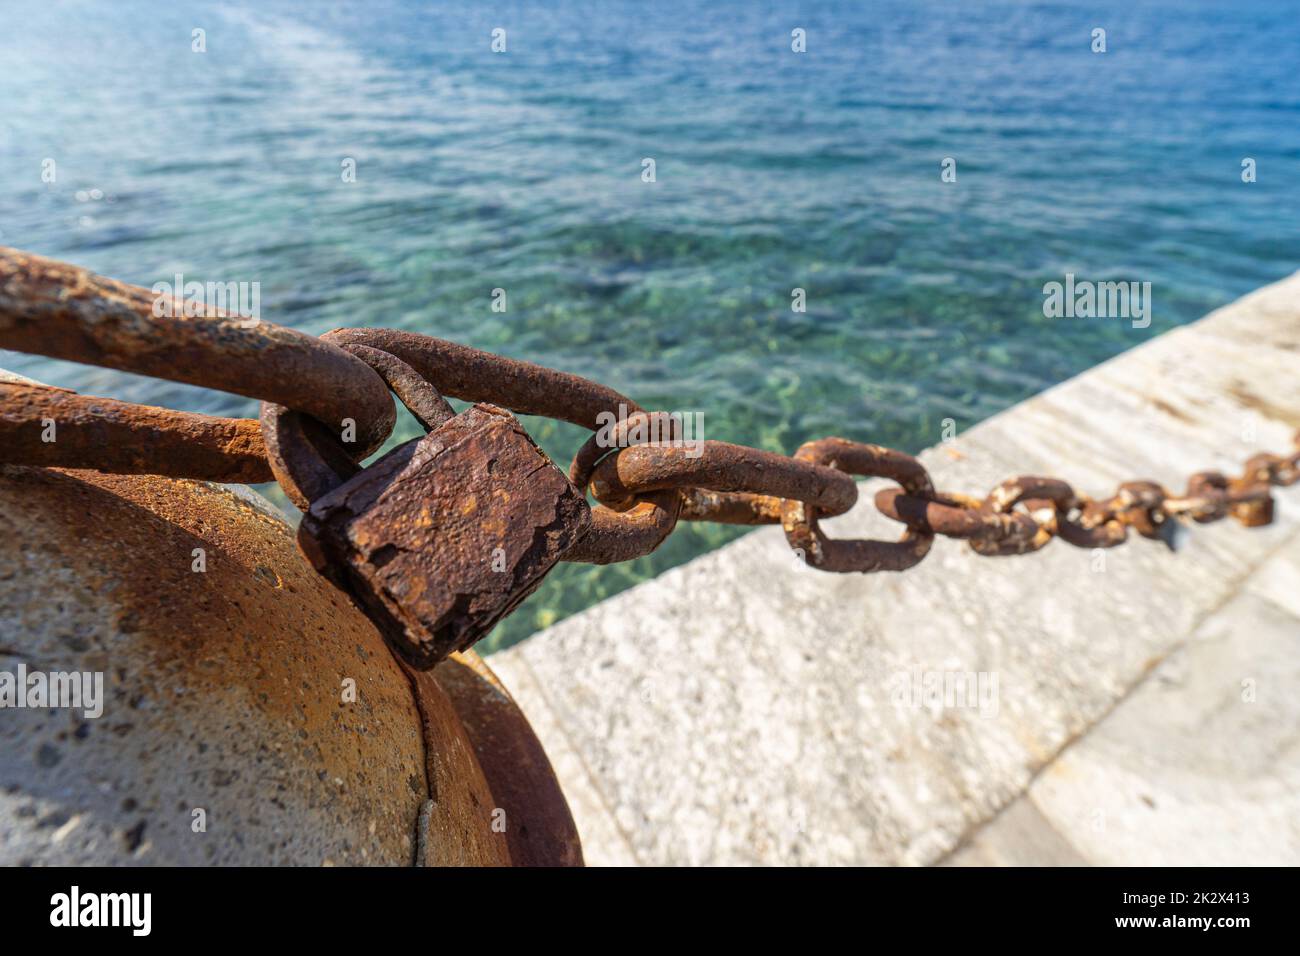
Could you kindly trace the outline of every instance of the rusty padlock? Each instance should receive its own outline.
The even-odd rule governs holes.
[[[536,588],[568,548],[583,536],[592,522],[585,497],[533,441],[510,411],[482,402],[457,415],[436,389],[395,356],[366,346],[350,345],[346,349],[369,363],[428,431],[344,479],[336,456],[329,467],[335,477],[323,484],[318,475],[326,460],[319,435],[308,441],[300,416],[276,407],[262,413],[273,467],[294,473],[294,483],[310,501],[299,530],[298,543],[316,569],[357,602],[403,659],[418,669],[427,669],[479,640]],[[317,476],[304,481],[302,454],[308,446],[317,452]]]

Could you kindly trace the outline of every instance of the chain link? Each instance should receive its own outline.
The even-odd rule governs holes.
[[[809,566],[832,572],[901,571],[923,561],[937,535],[966,540],[978,555],[1032,554],[1058,537],[1079,548],[1110,548],[1126,541],[1130,527],[1145,538],[1163,538],[1171,521],[1213,522],[1228,516],[1251,528],[1273,521],[1272,487],[1300,481],[1300,431],[1292,455],[1256,454],[1235,479],[1214,471],[1194,474],[1180,496],[1150,481],[1126,481],[1108,498],[1081,497],[1064,480],[1023,475],[1002,482],[983,498],[938,491],[920,461],[897,450],[832,437],[805,443],[793,457],[718,441],[683,442],[675,417],[645,410],[623,395],[588,379],[410,332],[380,329],[341,329],[316,339],[263,322],[254,327],[219,313],[161,319],[152,316],[152,293],[61,263],[0,247],[0,347],[91,363],[264,399],[262,422],[195,415],[77,395],[66,390],[0,379],[0,462],[227,481],[277,480],[300,508],[344,479],[392,430],[391,389],[426,425],[444,421],[451,413],[443,394],[570,422],[597,431],[576,453],[568,473],[573,484],[596,500],[591,527],[563,559],[604,565],[645,555],[659,546],[680,520],[782,525],[789,543]],[[832,540],[820,529],[819,519],[847,513],[858,501],[853,476],[890,478],[897,485],[875,494],[876,509],[905,527],[899,541]],[[335,438],[335,425],[350,418],[360,424],[361,438],[350,451]],[[42,442],[41,423],[51,417],[65,426],[59,442]],[[612,431],[600,429],[608,416],[617,416]]]

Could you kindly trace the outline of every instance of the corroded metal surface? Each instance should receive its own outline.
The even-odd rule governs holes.
[[[379,374],[426,431],[434,429],[455,415],[455,411],[437,389],[408,365],[392,354],[369,346],[355,344],[343,346],[345,351],[360,358]]]
[[[642,410],[639,405],[619,392],[588,379],[524,361],[516,360],[424,335],[393,329],[339,329],[322,336],[322,340],[337,345],[362,344],[387,352],[409,365],[443,394],[468,401],[495,404],[520,414],[538,415],[570,422],[593,430],[597,428],[601,413],[618,413],[621,409],[633,412]]]
[[[474,747],[474,751],[494,799],[494,821],[504,833],[513,866],[582,866],[583,860],[581,844],[573,818],[554,771],[534,731],[503,684],[476,653],[469,651],[452,655],[431,673],[451,698],[459,718]]]
[[[396,417],[393,403],[381,379],[357,358],[315,337],[263,321],[252,327],[243,319],[213,312],[187,317],[184,308],[155,310],[156,295],[150,290],[97,276],[85,269],[0,246],[0,347],[107,367],[215,389],[279,404],[307,413],[334,429],[345,419],[355,420],[361,458],[377,449],[391,431]]]
[[[1058,514],[1073,507],[1076,501],[1073,490],[1065,483],[1056,479],[1033,476],[1021,476],[1003,481],[989,493],[984,503],[987,510],[995,514],[1009,514],[1016,505],[1023,504],[1026,514],[1032,520],[1029,525],[1010,525],[1004,534],[971,537],[970,545],[978,553],[991,556],[998,556],[1031,553],[1045,546],[1058,532]]]
[[[504,830],[492,826],[493,815],[499,804],[489,785],[451,697],[431,672],[421,671],[402,665],[408,677],[426,740],[438,740],[448,726],[456,727],[457,735],[453,745],[446,747],[426,746],[423,766],[427,795],[417,818],[415,861],[417,866],[508,866],[511,862],[510,848]],[[464,834],[473,834],[473,839],[465,840]]]
[[[646,492],[635,505],[626,511],[616,512],[600,504],[592,509],[590,530],[561,556],[564,561],[604,565],[633,559],[653,552],[674,529],[681,509],[682,497],[676,490]]]
[[[288,498],[302,511],[308,511],[311,504],[359,472],[360,468],[347,448],[316,421],[296,411],[271,403],[262,403],[260,420],[271,470]],[[362,344],[348,344],[343,348],[369,365],[397,395],[407,409],[426,430],[439,426],[455,415],[454,410],[437,389],[408,365],[392,354]]]
[[[342,346],[375,369],[431,435],[396,450],[360,475],[343,448],[324,433],[309,434],[310,420],[281,406],[263,404],[262,423],[272,469],[291,500],[306,512],[298,540],[314,566],[367,610],[398,653],[418,669],[430,668],[455,650],[468,648],[531,593],[558,559],[587,533],[592,517],[586,501],[531,440],[508,411],[481,403],[459,420],[439,390],[395,354],[352,341]],[[588,545],[599,562],[637,547],[652,550],[673,525],[657,533],[663,521],[644,522],[603,515]]]
[[[746,524],[782,523],[791,544],[809,565],[831,572],[903,570],[924,559],[936,534],[962,538],[980,555],[1010,555],[1036,552],[1057,536],[1078,547],[1111,547],[1126,541],[1128,529],[1168,540],[1169,520],[1212,521],[1230,515],[1249,527],[1272,521],[1271,484],[1288,484],[1300,477],[1300,455],[1255,455],[1237,479],[1210,472],[1193,476],[1184,495],[1176,496],[1149,482],[1127,482],[1108,500],[1081,496],[1060,479],[1023,476],[1006,480],[983,499],[937,491],[916,459],[894,450],[833,437],[807,443],[792,457],[715,441],[683,442],[675,416],[645,410],[620,393],[587,379],[410,332],[380,329],[339,329],[316,340],[262,323],[256,336],[225,319],[168,319],[147,330],[150,293],[13,250],[0,251],[0,344],[261,396],[264,446],[272,471],[290,499],[306,511],[345,482],[371,487],[356,465],[392,425],[391,399],[374,391],[386,382],[428,426],[445,422],[452,411],[442,394],[572,422],[597,431],[575,455],[569,471],[579,500],[590,490],[598,505],[539,566],[542,573],[558,559],[604,564],[638,557],[656,549],[681,519]],[[400,561],[416,579],[378,583],[343,531],[363,508],[352,500],[333,512],[328,543],[318,519],[309,517],[303,542],[320,569],[348,588],[391,635],[404,618],[447,633],[422,650],[424,638],[401,645],[426,666],[458,645],[448,605],[477,608],[465,620],[463,634],[480,634],[502,615],[487,607],[516,606],[503,590],[485,603],[468,597],[493,591],[470,576],[413,615],[404,614],[391,596],[397,590],[427,598],[423,579],[438,570],[454,578],[463,560],[480,560],[459,542],[444,546],[424,562]],[[890,478],[900,486],[877,495],[879,510],[906,526],[900,541],[832,541],[819,529],[819,518],[845,513],[857,500],[852,474]],[[369,404],[355,418],[369,429],[357,452],[341,444],[330,424],[339,416],[341,399],[320,396],[332,384]],[[84,463],[95,427],[104,430],[126,413],[87,410],[72,426],[86,431],[71,459],[40,457],[63,453],[32,450],[32,460]],[[138,440],[131,451],[94,462],[96,467],[142,470],[151,467]],[[204,467],[232,454],[219,435],[193,428],[188,435],[209,445]],[[16,405],[9,428],[28,436],[37,408]],[[438,494],[445,510],[460,472],[450,473]],[[154,468],[178,475],[192,470],[174,458]],[[537,585],[529,569],[520,572],[518,598]],[[255,369],[232,387],[233,361],[254,359],[239,370]],[[456,492],[469,501],[481,490],[466,486]],[[391,496],[416,510],[416,495]],[[251,448],[231,469],[250,467]],[[379,484],[394,479],[389,459]],[[284,384],[301,372],[301,387]],[[400,525],[395,509],[384,520]]]
[[[1111,498],[1095,499],[1077,495],[1070,485],[1057,479],[1025,475],[1002,482],[983,500],[960,495],[939,493],[916,495],[902,488],[885,489],[876,494],[876,505],[883,514],[920,531],[967,539],[977,553],[996,556],[1029,553],[1046,546],[1055,536],[1081,548],[1108,548],[1124,543],[1129,527],[1148,538],[1161,538],[1169,520],[1184,519],[1206,524],[1230,515],[1247,527],[1265,526],[1273,521],[1273,502],[1269,485],[1290,485],[1300,478],[1300,432],[1293,438],[1297,451],[1291,455],[1259,454],[1249,459],[1241,477],[1233,479],[1215,471],[1193,474],[1183,495],[1175,496],[1156,483],[1144,481],[1123,482]]]
[[[359,472],[360,468],[323,430],[314,420],[280,405],[263,402],[259,422],[270,469],[289,501],[301,511],[307,511],[312,501],[322,497]]]
[[[273,480],[260,430],[254,420],[221,418],[88,396],[49,386],[0,383],[0,462],[74,468],[91,468],[119,474],[157,474],[222,482],[255,483]]]
[[[582,536],[591,521],[588,504],[507,411],[480,403],[422,438],[404,444],[311,505],[298,532],[303,549],[321,571],[359,602],[391,643],[413,666],[429,668],[452,652],[469,647],[532,592],[563,552]]]
[[[787,540],[809,565],[828,571],[897,571],[913,566],[926,556],[934,537],[932,532],[908,527],[898,542],[864,540],[838,541],[829,539],[819,528],[819,515],[826,512],[815,502],[788,500],[783,504],[782,521]],[[934,490],[929,475],[916,459],[891,449],[832,437],[804,444],[795,455],[798,460],[831,467],[850,474],[885,477],[896,481],[910,494],[921,497],[933,496]]]
[[[1028,516],[1020,513],[1006,514],[984,508],[982,500],[964,495],[935,493],[930,497],[911,496],[900,486],[880,490],[874,498],[877,509],[887,517],[923,531],[954,538],[1003,537],[1019,534],[1032,534],[1035,526]]]
[[[572,460],[569,472],[570,479],[577,487],[584,488],[590,483],[593,471],[597,463],[614,449],[632,445],[647,444],[654,440],[649,436],[663,436],[672,441],[682,438],[681,419],[666,413],[635,411],[616,421],[615,426],[606,433],[596,432],[581,447]]]
[[[851,478],[818,463],[718,441],[705,441],[693,449],[683,444],[646,444],[627,447],[603,459],[592,471],[591,489],[596,499],[613,507],[630,505],[638,493],[669,488],[699,488],[722,492],[742,492],[803,500],[821,507],[828,514],[843,514],[857,502],[857,489]]]

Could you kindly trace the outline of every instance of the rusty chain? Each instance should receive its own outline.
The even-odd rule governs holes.
[[[289,498],[303,510],[361,470],[360,462],[388,438],[395,421],[390,388],[426,427],[435,427],[454,415],[443,395],[570,422],[595,431],[603,416],[618,415],[612,435],[593,434],[575,455],[568,472],[575,489],[596,499],[589,524],[561,559],[600,564],[630,560],[656,549],[681,520],[751,525],[781,523],[788,541],[811,567],[834,572],[900,571],[920,563],[938,535],[966,540],[978,555],[1014,555],[1038,551],[1056,537],[1081,548],[1110,548],[1126,541],[1130,527],[1146,538],[1161,538],[1172,521],[1210,522],[1230,515],[1246,526],[1268,525],[1274,515],[1270,487],[1300,481],[1300,432],[1291,455],[1257,454],[1237,478],[1207,471],[1193,475],[1181,495],[1148,481],[1125,482],[1109,498],[1088,498],[1058,479],[1024,475],[1004,481],[983,498],[939,491],[918,459],[892,449],[833,437],[807,442],[792,457],[718,441],[681,442],[673,416],[645,410],[624,395],[587,379],[415,333],[383,329],[340,329],[317,338],[263,322],[252,324],[210,310],[200,315],[156,316],[153,293],[36,256],[0,247],[0,347],[114,368],[262,399],[262,420],[223,419],[125,403],[20,381],[0,381],[0,462],[182,477],[222,482],[278,481]],[[854,476],[886,478],[895,484],[874,496],[877,510],[904,526],[898,541],[833,540],[820,529],[820,519],[849,512],[859,497]],[[58,442],[41,441],[41,422],[52,418],[62,425]],[[357,437],[350,448],[335,437],[350,421]]]

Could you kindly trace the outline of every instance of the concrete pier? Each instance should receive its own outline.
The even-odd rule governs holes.
[[[1101,555],[1056,541],[1034,556],[984,559],[958,541],[939,539],[922,565],[902,574],[830,575],[802,568],[775,527],[760,530],[585,611],[489,660],[533,723],[562,781],[591,864],[1300,864],[1300,485],[1275,490],[1278,520],[1267,528],[1246,529],[1231,520],[1188,528],[1177,551],[1138,537]],[[939,488],[982,495],[1004,478],[1023,473],[1058,475],[1084,494],[1107,495],[1123,480],[1152,479],[1178,492],[1194,471],[1216,469],[1235,475],[1256,451],[1287,452],[1300,421],[1300,272],[1026,401],[921,456]],[[831,535],[895,538],[901,527],[874,513],[872,480],[853,513],[825,524]],[[934,698],[924,689],[969,675],[974,694]]]

